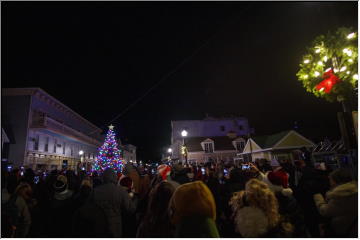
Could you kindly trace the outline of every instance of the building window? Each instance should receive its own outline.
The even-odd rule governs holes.
[[[66,148],[66,142],[64,142],[63,145],[63,154],[65,154]]]
[[[243,151],[244,147],[244,142],[242,141],[240,142],[236,142],[236,147],[237,151]]]
[[[224,132],[225,130],[225,126],[220,126],[220,130]]]
[[[239,130],[243,130],[243,126],[241,125],[239,125]]]
[[[46,137],[46,140],[44,150],[46,152],[48,152],[49,138],[50,137]]]
[[[36,135],[35,140],[34,146],[34,150],[39,150],[39,135]]]
[[[207,153],[212,153],[213,151],[213,143],[204,143],[205,151]]]
[[[73,155],[73,146],[71,144],[70,149],[70,153],[72,157]]]
[[[57,139],[55,139],[54,142],[53,152],[56,153]]]

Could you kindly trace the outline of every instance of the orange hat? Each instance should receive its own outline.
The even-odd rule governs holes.
[[[216,206],[214,198],[211,192],[207,186],[201,181],[194,181],[196,182],[187,183],[179,186],[174,193],[170,201],[170,213],[173,224],[179,223],[183,217],[198,216],[208,217],[213,219],[215,222],[216,216]]]

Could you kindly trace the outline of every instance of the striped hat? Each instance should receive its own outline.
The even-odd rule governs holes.
[[[167,176],[170,175],[171,171],[171,167],[165,164],[161,164],[163,165],[159,165],[157,169],[158,170],[158,174],[161,175],[162,179],[165,180],[166,180]]]

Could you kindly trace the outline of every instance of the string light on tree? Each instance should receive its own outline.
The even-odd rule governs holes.
[[[319,35],[314,41],[312,47],[308,48],[307,53],[303,56],[303,60],[300,64],[300,69],[297,74],[298,79],[303,83],[303,85],[308,92],[312,92],[316,97],[322,97],[331,102],[337,100],[341,101],[355,95],[358,83],[358,67],[357,69],[358,59],[357,33],[348,28],[342,28],[338,29],[335,33],[329,33],[326,35]]]
[[[122,159],[121,156],[121,152],[122,151],[117,148],[118,145],[116,141],[114,129],[114,126],[110,125],[105,140],[104,144],[98,149],[99,152],[95,161],[95,163],[93,167],[93,171],[102,172],[107,168],[111,168],[115,171],[117,172],[121,172],[123,167],[125,163]]]

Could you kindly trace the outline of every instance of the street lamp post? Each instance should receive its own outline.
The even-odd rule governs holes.
[[[182,137],[183,137],[183,141],[182,152],[185,158],[185,162],[187,166],[188,163],[187,149],[185,143],[185,138],[188,134],[189,133],[185,130],[184,129],[181,133]]]
[[[172,148],[168,148],[168,150],[167,151],[169,155],[168,156],[168,161],[170,162],[172,158],[172,150],[173,152]]]
[[[80,159],[81,163],[83,163],[83,159],[84,151],[82,150],[79,151]]]

